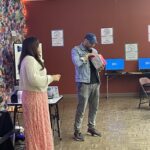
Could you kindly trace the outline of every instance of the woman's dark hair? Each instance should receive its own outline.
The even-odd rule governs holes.
[[[23,60],[25,56],[32,56],[38,61],[42,68],[40,69],[42,70],[44,69],[44,65],[40,58],[38,50],[39,42],[37,38],[33,37],[28,37],[30,38],[26,38],[23,42],[22,51],[20,57],[20,59],[18,67],[20,73],[20,71],[22,60]]]

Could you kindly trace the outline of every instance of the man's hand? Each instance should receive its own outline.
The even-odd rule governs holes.
[[[85,55],[85,58],[88,59],[91,57],[93,57],[97,55],[93,53],[89,53]]]
[[[87,53],[85,56],[80,58],[84,63],[86,63],[90,57],[94,57],[98,54],[92,53]]]

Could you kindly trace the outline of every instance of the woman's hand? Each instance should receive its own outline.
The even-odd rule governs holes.
[[[52,75],[54,81],[59,81],[61,77],[61,75],[59,74],[55,74],[57,75]]]

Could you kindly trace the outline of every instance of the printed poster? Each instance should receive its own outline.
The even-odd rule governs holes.
[[[101,28],[101,44],[113,44],[114,43],[113,36],[113,28]]]
[[[54,47],[57,46],[55,47],[60,46],[64,46],[64,39],[63,30],[52,30],[51,33],[52,42],[52,46]]]
[[[126,60],[137,60],[138,58],[138,44],[125,44],[125,54]]]

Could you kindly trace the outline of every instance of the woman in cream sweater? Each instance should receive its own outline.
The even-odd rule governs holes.
[[[50,120],[48,106],[48,102],[47,89],[49,84],[54,81],[59,81],[60,77],[60,75],[59,74],[55,75],[47,75],[47,72],[43,62],[41,59],[40,54],[39,41],[34,37],[29,37],[24,40],[18,68],[19,69],[20,77],[19,88],[23,91],[22,96],[23,115],[25,128],[25,134],[26,150],[53,150],[54,148],[52,134]]]

